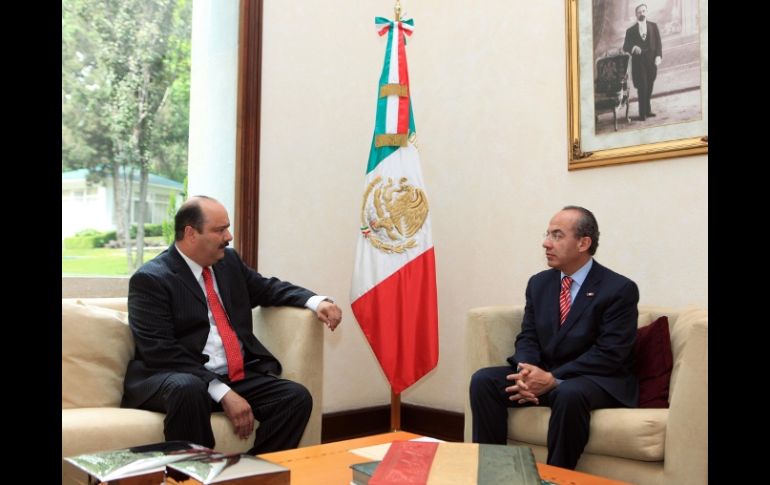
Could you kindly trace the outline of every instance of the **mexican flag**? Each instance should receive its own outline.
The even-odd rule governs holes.
[[[387,34],[387,44],[383,68],[379,82],[376,120],[360,208],[360,232],[351,289],[352,310],[395,393],[400,393],[436,366],[438,359],[438,320],[434,254],[428,201],[421,171],[411,104],[405,44],[407,35],[413,32],[413,19],[392,21],[379,17],[375,21],[379,35]]]

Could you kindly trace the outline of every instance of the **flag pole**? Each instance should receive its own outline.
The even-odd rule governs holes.
[[[399,431],[401,427],[400,422],[400,393],[395,393],[391,387],[391,411],[390,415],[391,419],[391,432]]]
[[[401,427],[400,418],[401,418],[400,414],[400,393],[395,393],[391,386],[391,400],[390,427],[392,432],[399,431]],[[401,8],[400,0],[396,0],[394,8],[394,17],[395,22],[399,22],[401,19],[402,6]]]

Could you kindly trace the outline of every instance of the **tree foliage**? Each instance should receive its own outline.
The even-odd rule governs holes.
[[[119,233],[125,239],[130,267],[139,267],[143,258],[143,224],[146,212],[147,184],[150,171],[180,181],[186,175],[189,107],[191,1],[187,0],[62,0],[62,170],[88,168],[90,181],[99,182],[106,176],[112,176]],[[130,243],[130,216],[135,195],[138,190],[138,202],[135,215],[139,226],[135,262]]]

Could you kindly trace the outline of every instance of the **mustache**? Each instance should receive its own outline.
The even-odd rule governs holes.
[[[229,246],[229,241],[228,241],[224,242],[224,243],[220,245],[220,249],[223,249]]]

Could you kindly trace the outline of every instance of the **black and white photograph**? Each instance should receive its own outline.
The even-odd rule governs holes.
[[[568,61],[567,84],[570,170],[625,163],[639,162],[708,153],[708,0],[565,0],[567,23],[567,55]]]
[[[701,67],[698,0],[652,0],[645,2],[638,0],[593,0],[593,32],[595,127],[595,134],[624,130],[637,130],[663,125],[702,119],[701,91]]]

